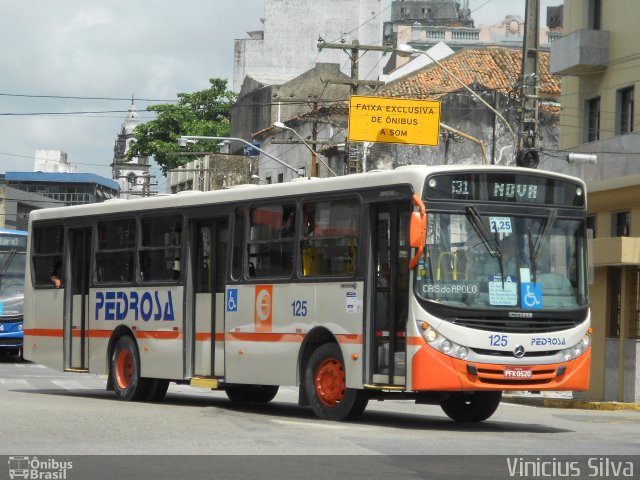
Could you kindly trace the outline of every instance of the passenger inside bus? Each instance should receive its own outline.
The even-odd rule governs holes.
[[[53,272],[50,278],[51,283],[58,289],[64,287],[63,280],[63,269],[62,262],[58,261],[53,267]]]

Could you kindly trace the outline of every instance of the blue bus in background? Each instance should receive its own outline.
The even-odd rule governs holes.
[[[15,354],[22,356],[23,338],[23,316],[24,294],[24,284],[26,260],[27,231],[0,229],[0,351]]]

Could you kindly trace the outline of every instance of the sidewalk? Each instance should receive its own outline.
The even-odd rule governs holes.
[[[640,403],[632,403],[601,401],[591,401],[572,399],[572,392],[562,392],[550,391],[548,392],[535,393],[523,392],[504,392],[502,402],[525,405],[553,408],[582,409],[591,410],[605,410],[609,411],[618,410],[629,410],[640,411]]]

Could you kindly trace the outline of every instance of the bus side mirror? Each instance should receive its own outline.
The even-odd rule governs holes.
[[[414,194],[413,197],[413,204],[419,207],[419,212],[412,212],[410,223],[410,231],[409,240],[410,246],[417,249],[415,256],[410,259],[409,266],[410,270],[414,269],[417,265],[423,253],[426,241],[427,220],[426,211],[424,204],[418,195]]]
[[[410,225],[410,237],[409,241],[412,248],[419,248],[422,244],[422,220],[420,212],[412,212],[411,216]]]

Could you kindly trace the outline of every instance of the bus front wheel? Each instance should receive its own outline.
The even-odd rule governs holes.
[[[314,413],[321,419],[334,420],[351,420],[360,416],[364,411],[368,402],[367,393],[363,390],[352,389],[346,387],[344,363],[339,345],[329,343],[321,346],[313,352],[307,365],[305,376],[305,387],[309,403]]]
[[[453,420],[459,422],[481,422],[491,417],[498,407],[502,396],[502,391],[478,391],[474,392],[453,394],[450,398],[442,401],[440,405],[444,412],[448,416]]]
[[[126,335],[119,338],[113,349],[111,357],[111,373],[113,381],[114,392],[117,398],[126,401],[133,401],[144,400],[149,393],[150,386],[149,379],[140,377],[140,362],[138,350],[135,342],[132,337]]]

